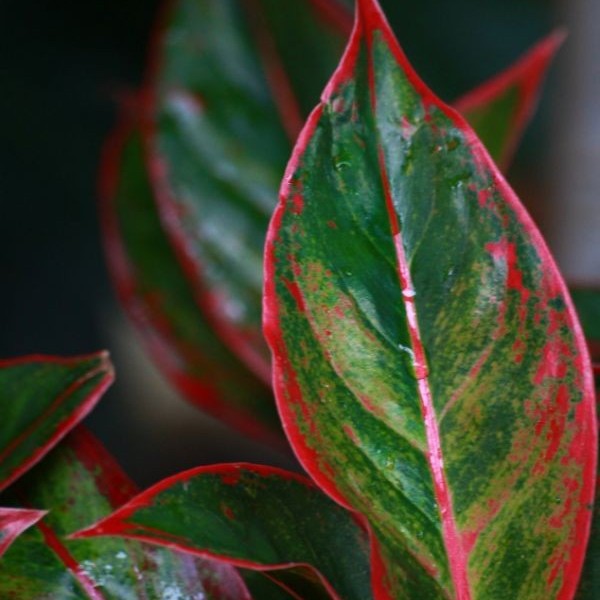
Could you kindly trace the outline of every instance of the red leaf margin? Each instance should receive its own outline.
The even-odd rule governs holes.
[[[337,488],[331,476],[318,468],[318,452],[308,447],[294,421],[294,413],[284,400],[286,394],[292,398],[294,403],[302,403],[302,394],[286,355],[285,345],[281,332],[275,283],[275,247],[278,231],[285,209],[285,201],[292,187],[293,176],[311,139],[322,112],[323,106],[338,85],[352,76],[352,68],[361,40],[363,27],[368,30],[379,30],[411,84],[427,103],[439,109],[461,130],[476,160],[490,169],[499,190],[528,234],[541,255],[554,271],[558,287],[565,301],[579,355],[579,366],[583,376],[583,405],[586,398],[591,399],[582,410],[577,411],[575,418],[580,422],[593,424],[583,430],[588,436],[586,447],[597,448],[597,428],[594,383],[586,342],[565,282],[545,242],[530,216],[465,118],[455,109],[442,102],[425,84],[410,64],[399,44],[377,0],[357,0],[354,26],[352,34],[340,63],[321,96],[321,102],[310,115],[296,143],[282,182],[279,202],[272,217],[266,239],[264,266],[265,277],[263,301],[263,331],[273,357],[273,384],[277,406],[286,435],[298,460],[318,486],[334,500],[350,511],[356,512]],[[597,454],[584,456],[580,458],[585,462],[581,507],[577,515],[578,539],[588,540],[591,526],[591,513],[585,506],[593,505],[595,489]],[[363,518],[371,539],[372,585],[377,600],[393,600],[391,593],[384,585],[386,569],[375,537],[365,517]],[[571,554],[564,583],[557,600],[570,600],[576,590],[585,557],[586,543],[578,545]],[[451,546],[448,550],[453,581],[460,586],[464,567],[456,564],[463,551]],[[470,590],[457,588],[458,600],[470,600]],[[582,414],[587,407],[589,414]]]

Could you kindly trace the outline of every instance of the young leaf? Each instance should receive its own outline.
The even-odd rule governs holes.
[[[537,44],[511,67],[461,98],[453,105],[467,119],[493,158],[503,169],[507,168],[525,128],[532,116],[538,103],[540,93],[545,75],[551,62],[564,40],[565,31],[557,30]]]
[[[113,539],[72,541],[65,539],[66,535],[131,498],[136,490],[111,458],[95,439],[82,430],[77,430],[16,487],[16,493],[2,497],[3,503],[12,498],[14,502],[34,504],[49,509],[49,514],[17,539],[0,562],[0,598],[88,598],[94,600],[119,600],[143,598],[161,600],[165,598],[201,598],[227,600],[249,600],[249,595],[236,570],[225,564],[192,558],[164,549],[153,549],[135,542]]]
[[[431,93],[408,64],[375,0],[360,0],[354,32],[343,59],[301,135],[284,178],[280,202],[271,224],[266,243],[265,334],[273,352],[275,395],[285,429],[302,464],[321,487],[340,502],[364,513],[377,540],[373,583],[378,597],[484,599],[571,598],[581,569],[593,502],[596,444],[593,384],[585,345],[565,285],[537,229],[466,122]]]
[[[104,237],[108,262],[120,300],[145,340],[157,364],[188,400],[244,432],[279,445],[284,445],[271,391],[251,374],[214,333],[195,303],[190,287],[162,230],[145,171],[142,142],[139,134],[131,128],[120,127],[106,146],[101,190]]]
[[[248,2],[237,0],[178,0],[169,11],[154,54],[145,134],[150,151],[149,171],[163,221],[200,306],[223,340],[266,381],[270,381],[270,362],[260,331],[263,244],[268,221],[276,202],[278,185],[300,124],[318,99],[318,94],[338,60],[351,26],[350,8],[334,0],[264,0]],[[511,68],[460,101],[494,154],[506,164],[534,107],[545,67],[560,41],[558,32],[543,42]]]
[[[338,32],[324,2],[265,0],[181,0],[175,3],[166,20],[165,31],[155,51],[152,95],[149,99],[149,122],[145,131],[151,152],[149,172],[166,229],[191,282],[195,295],[220,335],[266,382],[270,382],[269,355],[261,335],[262,252],[268,219],[275,204],[279,182],[296,135],[342,51],[345,36]]]
[[[0,508],[0,558],[3,555],[10,545],[21,533],[41,519],[47,512],[33,509],[4,508]]]
[[[44,356],[32,356],[0,361],[0,410],[2,414],[0,425],[0,492],[40,460],[48,451],[88,414],[114,379],[113,370],[106,351],[90,355],[70,358]]]
[[[335,598],[362,600],[371,597],[366,537],[351,515],[324,495],[304,477],[275,468],[243,464],[235,464],[196,468],[168,478],[145,491],[114,513],[91,527],[76,534],[77,538],[107,535],[118,535],[162,545],[208,557],[214,557],[241,567],[266,571],[272,579],[306,600],[328,597],[327,591]]]

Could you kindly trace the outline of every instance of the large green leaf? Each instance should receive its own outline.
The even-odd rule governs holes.
[[[238,566],[268,571],[269,577],[295,593],[297,597],[312,600],[329,597],[327,590],[336,598],[363,600],[371,597],[367,537],[350,514],[329,499],[304,477],[275,468],[241,464],[201,467],[178,474],[163,481],[143,492],[114,513],[88,529],[78,533],[77,538],[104,535],[125,536],[227,561]]]
[[[93,355],[69,358],[46,356],[32,356],[0,361],[0,410],[2,417],[0,423],[0,491],[4,489],[40,460],[50,449],[90,412],[114,378],[112,366],[105,351]]]
[[[104,239],[111,272],[121,301],[142,334],[156,362],[180,391],[192,402],[246,433],[283,445],[283,439],[271,392],[261,381],[257,380],[215,334],[196,305],[193,294],[162,231],[145,170],[142,144],[139,133],[122,126],[108,143],[104,161],[102,199]]]
[[[33,600],[51,598],[55,600],[82,598],[97,600],[180,599],[200,599],[244,600],[249,598],[244,585],[233,568],[222,563],[190,558],[168,550],[151,548],[139,543],[116,539],[68,541],[65,536],[130,499],[136,491],[108,454],[90,435],[79,429],[16,486],[16,492],[6,492],[2,498],[3,503],[9,502],[34,504],[50,510],[48,516],[20,536],[8,550],[0,562],[0,597]]]
[[[582,336],[565,285],[538,231],[466,122],[434,96],[412,70],[374,0],[361,0],[355,30],[344,57],[304,130],[285,174],[281,199],[269,230],[266,252],[265,333],[273,352],[275,393],[285,429],[303,465],[322,488],[367,517],[379,545],[375,558],[384,572],[374,581],[381,598],[571,598],[581,569],[590,522],[594,488],[596,437],[593,383]]]
[[[269,217],[275,205],[280,180],[300,124],[314,105],[325,82],[338,60],[351,23],[351,10],[334,0],[258,0],[250,3],[239,0],[177,0],[169,12],[153,56],[154,72],[150,84],[146,133],[151,151],[149,170],[164,224],[201,307],[223,340],[265,380],[269,380],[269,361],[260,330],[262,270],[262,250]],[[544,41],[510,69],[459,101],[484,135],[493,153],[505,163],[534,107],[544,70],[561,37],[557,34]]]

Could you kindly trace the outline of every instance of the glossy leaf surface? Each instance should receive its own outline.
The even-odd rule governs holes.
[[[370,597],[369,565],[366,538],[349,513],[330,500],[304,477],[278,469],[253,465],[236,464],[196,468],[171,477],[150,488],[108,517],[77,535],[83,537],[102,535],[120,535],[222,559],[239,566],[269,571],[269,576],[307,600],[327,598],[326,588],[340,598],[362,600]]]
[[[318,99],[318,94],[341,55],[342,45],[351,30],[352,10],[335,0],[266,0],[247,2],[236,0],[181,0],[175,3],[165,22],[164,33],[156,47],[146,132],[152,153],[149,169],[163,219],[198,302],[219,334],[265,381],[269,380],[269,360],[260,331],[262,268],[262,250],[269,217],[276,203],[278,185],[300,125]],[[534,48],[515,65],[461,100],[468,118],[472,118],[494,156],[506,164],[534,107],[545,68],[559,43],[560,34],[555,34]]]
[[[35,464],[66,434],[87,415],[113,380],[114,374],[107,353],[103,352],[87,356],[68,358],[33,356],[0,361],[0,413],[2,417],[0,424],[0,490],[4,489]]]
[[[50,511],[44,519],[24,533],[14,542],[0,562],[0,598],[43,599],[90,598],[94,600],[124,600],[177,598],[242,600],[249,597],[241,580],[233,568],[223,564],[193,559],[168,550],[154,549],[135,542],[113,539],[68,541],[65,536],[130,499],[136,490],[104,449],[86,432],[77,430],[16,486],[16,492],[7,492],[1,499],[6,504],[11,498],[16,503],[26,503],[44,507]]]
[[[564,39],[565,35],[563,31],[556,31],[540,42],[508,69],[458,100],[454,106],[464,116],[474,129],[492,157],[503,169],[507,167],[523,134],[525,128],[532,116],[538,102],[543,81],[550,63]]]
[[[45,515],[45,511],[41,511],[33,509],[3,508],[0,507],[0,558],[11,544],[21,533],[41,519]]]
[[[251,374],[235,355],[230,352],[216,335],[199,310],[190,287],[162,230],[145,171],[142,142],[139,133],[122,127],[109,143],[105,156],[102,193],[104,237],[109,265],[121,302],[145,339],[157,364],[175,385],[190,401],[242,431],[264,440],[269,440],[282,445],[283,441],[271,391]]]
[[[285,429],[301,462],[320,486],[338,500],[362,512],[371,524],[383,573],[373,572],[379,597],[432,598],[571,598],[576,588],[589,528],[594,488],[596,434],[593,386],[585,346],[565,286],[538,231],[466,122],[432,94],[413,72],[374,1],[360,0],[356,29],[342,62],[302,134],[286,172],[281,199],[269,231],[266,250],[265,333],[273,352],[275,392]]]

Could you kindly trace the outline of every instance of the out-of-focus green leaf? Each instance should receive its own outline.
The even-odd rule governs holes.
[[[190,287],[162,230],[144,168],[143,149],[139,133],[131,129],[121,128],[108,145],[105,157],[102,195],[104,236],[109,266],[121,301],[144,338],[157,364],[174,384],[190,401],[242,431],[261,439],[282,445],[283,441],[271,391],[261,381],[257,380],[216,335],[196,304]]]
[[[258,0],[247,2],[236,0],[178,0],[166,17],[165,32],[155,50],[156,66],[147,132],[150,142],[149,171],[165,226],[193,285],[198,284],[195,295],[220,335],[265,381],[270,381],[269,355],[261,335],[262,251],[268,220],[274,206],[283,170],[299,129],[340,56],[345,38],[320,6],[328,3],[303,0]]]
[[[570,291],[582,325],[585,334],[588,339],[600,343],[600,290],[592,288],[572,287]]]
[[[530,599],[572,597],[582,565],[594,491],[597,440],[592,376],[565,285],[537,229],[473,132],[460,115],[437,99],[410,67],[375,0],[360,0],[356,29],[342,61],[299,140],[286,173],[279,204],[269,230],[266,249],[265,333],[273,352],[275,393],[286,432],[305,468],[326,492],[367,516],[378,544],[373,555],[384,571],[373,578],[381,598]]]

